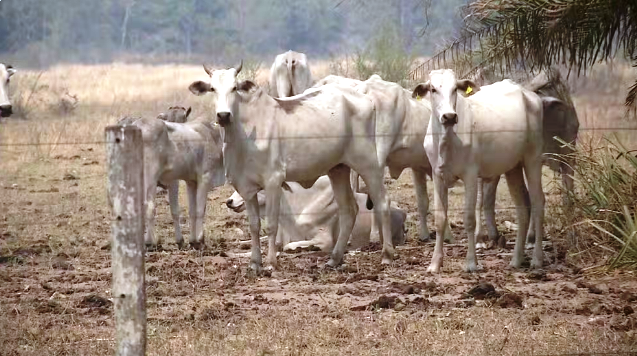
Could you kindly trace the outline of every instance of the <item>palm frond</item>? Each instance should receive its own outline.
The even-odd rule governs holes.
[[[460,36],[435,55],[412,71],[411,78],[417,80],[425,77],[428,71],[444,66],[453,68],[459,75],[465,77],[482,67],[504,74],[520,69],[532,72],[547,69],[553,65],[565,65],[569,70],[581,74],[597,62],[614,57],[622,50],[625,57],[632,59],[637,65],[637,1],[631,0],[475,0],[462,8],[464,29]],[[625,103],[635,108],[637,97],[637,86],[633,86]]]

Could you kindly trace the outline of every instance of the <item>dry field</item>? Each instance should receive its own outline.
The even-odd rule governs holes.
[[[409,171],[397,181],[386,181],[392,199],[408,212],[408,244],[398,248],[398,259],[390,266],[381,268],[378,244],[346,256],[346,265],[338,271],[321,269],[328,257],[318,252],[280,255],[280,269],[262,277],[248,272],[248,260],[231,256],[242,251],[238,241],[247,239],[247,218],[230,211],[222,204],[232,191],[228,186],[210,193],[206,226],[207,243],[204,251],[179,251],[173,241],[171,220],[165,196],[159,196],[157,232],[164,242],[163,250],[146,254],[148,355],[506,355],[533,354],[538,355],[637,350],[637,281],[631,271],[606,272],[594,267],[604,262],[602,253],[598,260],[579,260],[564,249],[564,221],[557,183],[552,172],[545,171],[544,182],[547,199],[546,269],[539,272],[506,270],[511,250],[486,250],[478,255],[485,270],[475,274],[461,273],[465,250],[462,240],[446,248],[447,257],[441,275],[425,273],[434,245],[417,241],[417,212]],[[21,70],[12,83],[14,103],[27,119],[9,119],[0,124],[0,346],[0,355],[89,355],[113,353],[114,324],[110,290],[109,214],[105,189],[104,128],[126,115],[153,117],[170,105],[192,106],[194,114],[204,114],[209,104],[187,92],[187,84],[205,74],[199,66],[166,65],[158,66],[113,64],[102,66],[59,66],[42,73]],[[586,80],[572,80],[586,141],[599,142],[592,127],[630,127],[621,117],[622,93],[630,77],[627,69],[601,67]],[[504,183],[498,191],[497,218],[500,230],[511,242],[515,233],[505,227],[515,214]],[[450,192],[453,232],[459,240],[463,235],[461,210],[463,195],[461,185]],[[314,66],[317,77],[329,73],[329,64]],[[256,74],[258,82],[265,82],[266,70]],[[182,215],[187,217],[187,203],[182,195]],[[632,136],[624,132],[623,140],[633,145]],[[68,98],[77,97],[77,103],[69,105]]]

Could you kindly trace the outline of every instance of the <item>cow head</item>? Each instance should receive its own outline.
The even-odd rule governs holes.
[[[424,97],[429,93],[431,96],[432,110],[432,114],[444,127],[451,127],[457,123],[458,119],[456,111],[456,105],[457,93],[460,91],[462,95],[468,96],[480,90],[479,86],[471,80],[457,80],[455,73],[452,70],[445,69],[430,72],[430,79],[427,83],[418,85],[413,92],[412,97]]]
[[[178,106],[174,106],[169,108],[169,110],[165,113],[160,113],[157,118],[165,121],[179,123],[183,123],[187,122],[187,119],[191,112],[191,106],[187,110],[183,107]]]
[[[245,92],[256,86],[256,84],[248,80],[242,82],[238,82],[237,77],[242,68],[242,61],[238,67],[221,70],[212,70],[204,64],[204,69],[210,77],[208,81],[196,81],[189,86],[189,90],[196,95],[203,95],[210,92],[214,95],[213,101],[216,109],[216,117],[220,126],[225,127],[231,124],[238,112],[239,96],[240,91]]]
[[[245,202],[243,198],[239,193],[235,191],[226,201],[226,206],[230,209],[238,213],[242,212],[246,209]],[[262,190],[257,193],[257,198],[260,209],[264,208],[266,200],[265,194]]]
[[[17,72],[12,66],[0,63],[0,117],[7,117],[11,116],[12,112],[12,106],[9,100],[9,91],[8,89],[11,76]]]

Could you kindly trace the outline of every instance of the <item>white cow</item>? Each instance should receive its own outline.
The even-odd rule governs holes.
[[[292,191],[284,191],[281,200],[281,209],[278,234],[276,241],[285,251],[314,246],[325,252],[331,252],[337,241],[339,224],[338,209],[328,176],[321,176],[311,188],[305,189],[299,183],[287,182]],[[366,200],[366,194],[354,193],[358,206],[358,213],[349,243],[349,249],[356,249],[368,245],[370,241],[370,235],[375,226],[374,215],[365,208]],[[406,217],[405,212],[392,206],[390,213],[392,232],[392,241],[394,246],[403,244],[405,237],[404,224]],[[227,207],[236,212],[242,212],[245,208],[245,203],[242,197],[235,191],[226,202]],[[262,191],[257,196],[261,215],[265,215],[265,195]]]
[[[537,237],[531,267],[542,267],[542,245],[544,198],[541,182],[542,172],[542,102],[538,95],[509,80],[503,81],[480,88],[470,80],[457,80],[454,71],[446,69],[430,72],[430,82],[416,86],[413,94],[416,98],[431,94],[432,113],[424,145],[434,170],[434,194],[436,211],[435,216],[437,231],[442,231],[447,221],[448,187],[459,178],[465,183],[465,208],[464,225],[468,236],[467,271],[478,270],[475,248],[475,212],[478,178],[489,179],[505,174],[510,191],[517,208],[518,221],[520,225],[511,266],[520,268],[524,255],[524,242],[528,225],[528,213],[523,196],[524,179],[523,169],[529,184],[532,214]],[[443,258],[443,237],[438,232],[433,256],[428,271],[439,272]],[[466,98],[457,92],[471,95]]]
[[[9,87],[10,77],[18,71],[10,65],[0,63],[0,117],[7,117],[11,116],[13,112],[11,103],[9,97]]]
[[[170,106],[167,112],[163,112],[158,115],[157,118],[165,121],[179,123],[183,123],[187,122],[188,117],[191,113],[191,107],[186,108],[179,106]]]
[[[380,166],[389,167],[390,175],[393,179],[398,179],[405,168],[411,168],[420,217],[420,240],[424,241],[429,240],[430,233],[426,222],[429,205],[427,190],[426,175],[432,176],[431,166],[422,144],[426,135],[426,130],[431,112],[430,102],[413,99],[410,92],[395,83],[384,81],[379,75],[372,75],[366,82],[334,75],[330,75],[316,82],[314,88],[333,83],[349,86],[366,95],[374,102],[377,112],[375,131],[378,158]],[[445,231],[445,240],[454,241],[448,225]],[[358,192],[358,175],[353,171],[353,185]]]
[[[157,246],[160,242],[154,237],[154,227],[156,207],[154,202],[158,183],[168,187],[171,212],[175,229],[175,239],[180,248],[184,245],[181,232],[178,200],[179,194],[179,180],[183,180],[187,183],[191,232],[190,245],[195,248],[202,248],[204,243],[203,221],[205,216],[207,194],[211,189],[225,184],[222,149],[221,131],[205,118],[198,118],[186,123],[176,123],[155,119],[137,119],[123,118],[118,124],[131,124],[141,128],[144,144],[144,189],[146,209],[146,221],[145,242],[147,246]]]
[[[300,94],[312,86],[312,75],[308,64],[306,55],[303,53],[296,52],[290,51],[277,55],[270,71],[270,84],[271,94],[273,97],[282,98],[289,97]]]
[[[579,120],[570,95],[568,87],[562,80],[560,73],[556,69],[544,70],[524,86],[542,97],[543,107],[543,142],[544,164],[554,171],[561,173],[563,188],[563,202],[565,209],[569,209],[571,202],[567,194],[573,191],[573,166],[575,162],[568,156],[573,153],[572,149],[559,143],[554,137],[558,137],[564,141],[574,144],[576,143],[579,126]],[[505,239],[498,234],[495,219],[495,202],[497,185],[501,177],[496,177],[479,185],[477,210],[476,214],[478,218],[476,235],[479,242],[478,246],[486,246],[483,240],[487,235],[491,243],[504,247]],[[531,246],[535,243],[535,229],[531,220],[526,238],[527,244]],[[483,206],[487,228],[487,233],[483,229],[483,225],[479,217]],[[530,206],[530,199],[526,187],[524,187],[525,202]],[[561,155],[561,159],[554,158],[555,154]],[[483,82],[487,80],[482,78]]]
[[[375,116],[373,103],[364,96],[349,88],[329,85],[286,99],[275,99],[271,97],[251,81],[237,82],[237,75],[242,67],[213,71],[203,66],[210,77],[204,81],[196,81],[188,87],[196,96],[212,92],[217,119],[224,134],[224,144],[223,149],[227,179],[246,201],[252,241],[251,267],[258,271],[261,264],[259,236],[260,225],[257,192],[265,188],[269,244],[267,261],[276,267],[276,249],[275,240],[277,235],[281,193],[286,181],[298,182],[304,187],[311,187],[321,175],[328,173],[339,208],[339,237],[327,265],[333,267],[342,262],[343,255],[354,224],[358,209],[349,182],[350,168],[358,172],[367,184],[379,223],[380,237],[383,242],[382,263],[387,264],[393,260],[394,250],[390,239],[391,233],[389,207],[383,182],[383,171],[377,162],[373,128]]]

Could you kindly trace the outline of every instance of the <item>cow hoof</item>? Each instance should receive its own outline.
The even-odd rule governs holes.
[[[543,261],[533,258],[530,265],[531,269],[538,269],[542,268],[543,263],[541,262]]]
[[[435,238],[435,233],[431,233],[427,235],[422,235],[419,237],[419,241],[422,242],[428,242],[432,240],[432,238]]]
[[[334,269],[340,265],[342,263],[337,261],[331,258],[330,259],[325,265],[326,268],[330,268]]]
[[[152,252],[157,251],[160,249],[160,245],[159,244],[147,243],[146,242],[145,247],[147,252]]]
[[[261,271],[261,268],[259,264],[252,262],[250,266],[251,270],[257,275],[259,275]]]
[[[498,243],[497,244],[499,248],[505,249],[506,247],[506,238],[504,236],[500,236],[498,240],[497,239]]]
[[[383,257],[385,258],[382,258],[381,264],[384,265],[389,265],[393,262],[393,258],[387,257]]]
[[[436,274],[440,272],[440,267],[432,264],[427,268],[427,272],[429,273]]]
[[[521,262],[518,261],[514,259],[511,262],[507,268],[509,270],[520,269],[521,267]]]
[[[177,246],[179,250],[183,250],[184,249],[184,245],[183,241],[178,241],[177,244]]]
[[[472,264],[467,264],[465,267],[465,272],[471,273],[483,271],[484,269],[482,265],[471,263]]]
[[[198,250],[203,250],[205,246],[205,243],[201,242],[190,242],[190,245],[193,249]]]

